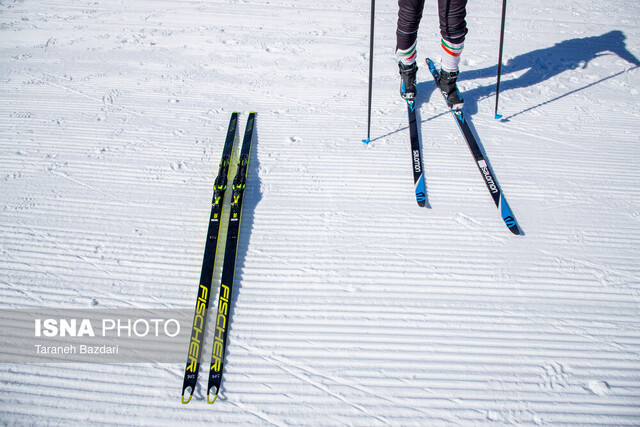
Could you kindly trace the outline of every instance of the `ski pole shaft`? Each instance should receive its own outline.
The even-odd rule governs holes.
[[[505,27],[506,9],[506,0],[503,0],[502,8],[501,29],[499,47],[498,69],[497,72],[496,92],[495,115],[496,120],[502,117],[498,113],[498,106],[500,86],[501,73],[503,52],[504,36]]]
[[[374,37],[374,27],[375,5],[375,0],[371,0],[371,12],[370,35],[370,44],[369,67],[369,76],[368,99],[368,111],[367,134],[367,139],[362,141],[367,145],[370,141],[371,118],[372,98],[372,86],[373,64]]]

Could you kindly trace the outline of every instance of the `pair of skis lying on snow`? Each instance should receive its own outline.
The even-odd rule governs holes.
[[[236,176],[233,181],[229,219],[216,321],[216,327],[207,392],[207,403],[213,403],[216,399],[221,385],[228,330],[238,240],[243,199],[251,147],[253,140],[255,120],[255,113],[251,112],[248,118],[239,158]],[[215,181],[210,219],[202,266],[200,282],[182,391],[181,403],[188,403],[192,398],[197,382],[200,360],[212,285],[215,260],[224,198],[231,161],[233,148],[236,138],[238,113],[234,112],[231,117],[217,177]],[[520,229],[497,183],[461,110],[450,110],[465,139],[506,226],[516,235],[520,234]],[[423,208],[426,204],[426,196],[422,160],[414,101],[407,101],[416,201]],[[437,81],[438,72],[433,63],[427,58],[427,63],[434,79]]]
[[[200,360],[206,327],[206,321],[212,287],[213,275],[225,193],[237,130],[238,112],[233,112],[230,121],[217,177],[215,180],[211,211],[192,328],[181,398],[182,403],[188,403],[192,398],[197,382]],[[255,125],[255,113],[251,112],[248,117],[243,141],[240,150],[236,174],[232,184],[232,194],[221,281],[215,324],[215,333],[207,391],[207,403],[215,402],[221,385],[230,314],[230,303],[232,295],[243,198]]]
[[[504,222],[511,232],[517,235],[522,234],[511,210],[510,209],[494,176],[464,116],[462,110],[450,110],[453,116],[466,141],[469,148],[489,190]],[[414,99],[407,102],[414,179],[416,200],[418,204],[423,208],[426,204],[426,196],[421,152],[417,124]],[[434,79],[437,85],[438,71],[432,61],[427,57],[427,64]]]

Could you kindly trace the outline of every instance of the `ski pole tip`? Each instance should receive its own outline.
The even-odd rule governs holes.
[[[501,119],[503,116],[501,114],[495,113],[494,119],[495,118],[497,120]]]
[[[363,139],[362,142],[365,144],[369,144],[370,142],[370,138],[365,138],[367,139]]]

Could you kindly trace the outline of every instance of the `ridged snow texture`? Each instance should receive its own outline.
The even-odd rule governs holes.
[[[417,100],[429,210],[415,206],[405,105],[398,95],[397,65],[393,56],[396,3],[377,3],[372,141],[367,147],[360,142],[366,131],[369,2],[167,1],[88,2],[48,0],[0,3],[0,307],[193,308],[214,179],[231,111],[260,112],[245,199],[226,366],[221,397],[213,406],[205,405],[200,388],[189,405],[179,404],[184,362],[167,365],[4,365],[0,371],[0,419],[6,424],[186,424],[190,422],[292,425],[413,425],[510,423],[636,425],[640,423],[640,215],[639,72],[625,58],[605,54],[623,33],[631,53],[640,57],[640,3],[619,1],[511,2],[502,82],[501,111],[507,122],[492,119],[500,8],[487,0],[469,2],[468,21],[474,32],[468,37],[460,82],[475,129],[525,236],[512,236],[502,223],[471,156],[422,66]],[[439,49],[435,6],[427,8],[421,28],[421,52],[434,56]]]

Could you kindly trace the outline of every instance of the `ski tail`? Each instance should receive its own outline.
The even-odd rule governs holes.
[[[514,216],[503,195],[500,195],[500,199],[498,207],[500,211],[502,218],[506,225],[513,234],[518,235],[522,234],[519,228]]]

